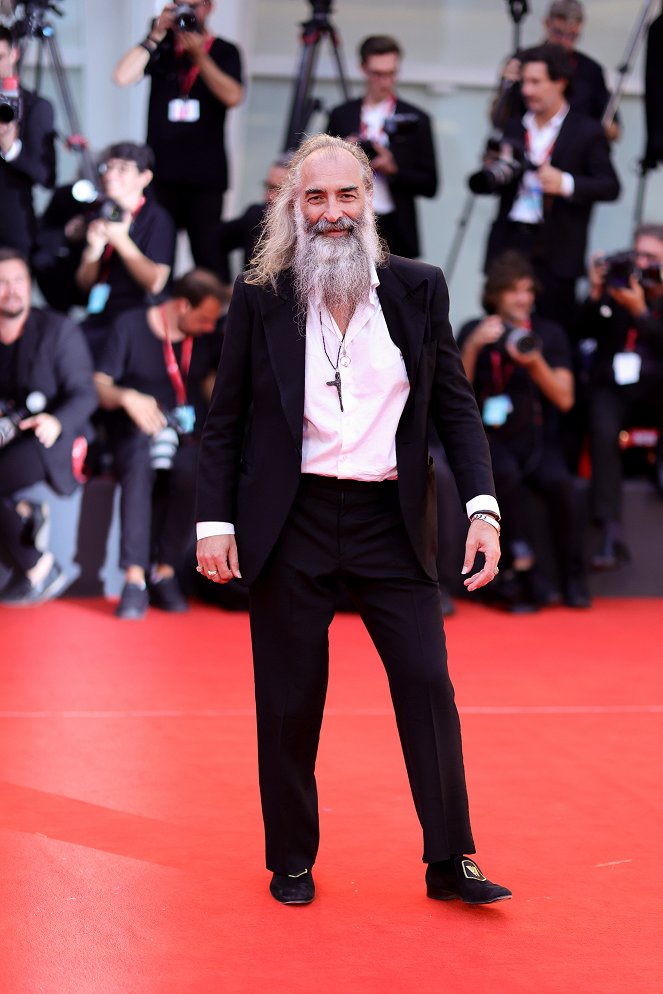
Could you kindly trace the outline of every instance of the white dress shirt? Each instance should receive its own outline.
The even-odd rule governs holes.
[[[363,102],[361,112],[361,137],[379,146],[389,147],[389,137],[384,128],[385,121],[392,116],[395,106],[395,98],[388,98],[378,104],[369,105]],[[384,174],[373,171],[373,204],[375,212],[378,216],[391,213],[395,210],[395,206],[388,180]]]
[[[549,162],[560,130],[569,110],[569,105],[564,103],[560,111],[541,127],[538,126],[533,113],[527,111],[522,120],[528,139],[527,152],[528,160],[538,167]],[[543,222],[543,191],[537,171],[527,170],[523,173],[517,195],[509,215],[510,220],[522,223],[537,224]],[[568,198],[574,194],[574,180],[571,174],[564,172],[562,176],[561,196]]]
[[[376,270],[372,267],[369,300],[357,308],[343,337],[329,311],[318,302],[309,302],[306,325],[304,420],[303,428],[302,473],[371,482],[397,479],[396,432],[410,389],[402,353],[391,338],[377,293],[379,282]],[[197,539],[219,534],[234,534],[234,525],[228,522],[198,522]],[[466,504],[468,517],[476,511],[491,511],[499,516],[499,509],[495,497],[480,494]],[[340,374],[343,412],[340,407],[338,390],[333,384],[336,368]]]

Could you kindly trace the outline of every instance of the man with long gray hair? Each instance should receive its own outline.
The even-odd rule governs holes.
[[[414,802],[423,829],[428,897],[483,905],[511,897],[510,891],[487,880],[467,853],[473,852],[458,716],[448,673],[436,565],[436,502],[428,452],[429,417],[440,435],[470,520],[463,571],[470,592],[490,581],[497,571],[499,518],[485,433],[448,324],[448,292],[440,269],[396,257],[388,258],[377,236],[372,204],[372,173],[367,157],[356,145],[323,134],[306,141],[295,154],[248,273],[238,279],[229,313],[223,352],[201,448],[198,503],[198,569],[215,584],[238,579],[249,587],[258,728],[260,784],[271,895],[283,904],[307,904],[315,897],[312,873],[319,837],[315,764],[327,684],[328,636],[339,581],[348,589],[386,667]],[[478,551],[485,556],[483,568],[469,576]]]

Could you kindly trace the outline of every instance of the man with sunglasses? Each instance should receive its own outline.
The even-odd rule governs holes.
[[[210,0],[194,0],[183,18],[174,3],[167,3],[143,40],[124,55],[114,70],[114,81],[121,86],[137,83],[146,75],[151,79],[148,115],[147,142],[155,152],[154,192],[160,203],[171,213],[179,230],[186,229],[195,263],[218,272],[224,266],[217,235],[224,194],[228,186],[228,169],[224,135],[226,111],[240,103],[243,94],[240,52],[235,45],[210,33],[206,25],[215,5]],[[196,29],[190,29],[191,13],[195,15]]]

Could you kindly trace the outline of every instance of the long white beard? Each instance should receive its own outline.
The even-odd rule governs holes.
[[[301,309],[305,315],[309,300],[320,300],[331,312],[342,311],[349,318],[359,304],[368,301],[371,284],[371,263],[375,264],[380,254],[380,246],[372,213],[365,209],[355,222],[344,216],[336,222],[328,222],[322,219],[312,226],[305,218],[300,205],[296,202],[294,211],[297,230],[297,241],[292,265],[295,277],[295,288]],[[348,234],[340,238],[325,237],[323,231],[346,230]]]

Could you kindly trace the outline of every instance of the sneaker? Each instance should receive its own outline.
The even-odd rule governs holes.
[[[23,518],[24,524],[21,538],[24,543],[32,546],[42,553],[47,550],[50,530],[49,505],[45,502],[41,503],[26,501],[30,513]]]
[[[147,611],[149,603],[149,594],[146,585],[141,585],[134,583],[125,583],[121,593],[120,600],[116,608],[114,613],[116,617],[126,620],[138,620],[143,618]]]
[[[51,568],[42,580],[34,584],[23,574],[17,576],[0,594],[0,602],[6,606],[26,607],[35,605],[56,597],[67,586],[67,576],[57,562],[53,561]]]
[[[158,579],[152,578],[149,587],[149,600],[152,605],[164,611],[175,613],[181,613],[188,610],[189,606],[181,590],[176,577],[172,576]]]

